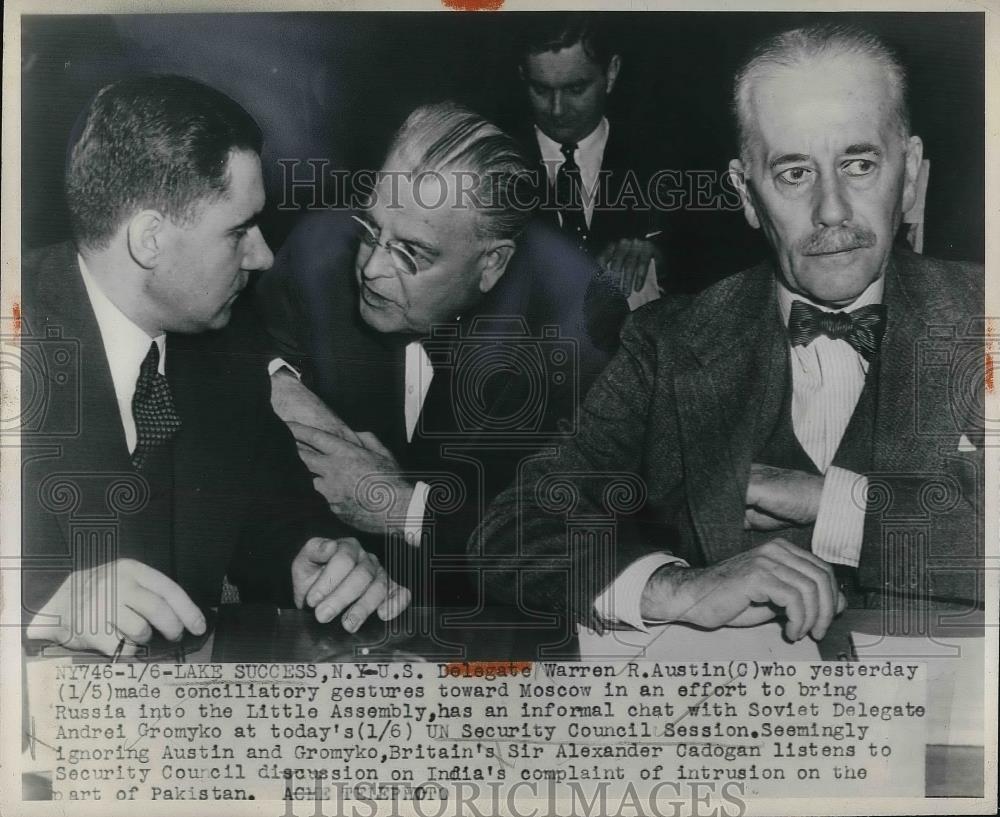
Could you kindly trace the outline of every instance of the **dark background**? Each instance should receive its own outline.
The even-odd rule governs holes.
[[[281,179],[277,159],[328,159],[334,168],[377,167],[389,136],[415,104],[449,98],[460,100],[503,125],[527,116],[524,92],[516,70],[515,41],[529,14],[389,13],[256,13],[242,14],[90,16],[25,16],[22,25],[22,148],[23,242],[29,248],[68,238],[68,220],[61,190],[67,141],[79,113],[101,85],[136,72],[177,72],[198,78],[232,95],[258,119],[265,133],[265,173],[271,205],[263,226],[275,250],[294,223],[295,213],[275,210]],[[607,15],[607,23],[618,36],[624,67],[608,113],[614,127],[629,129],[655,148],[662,144],[662,167],[722,171],[737,149],[729,106],[732,73],[756,41],[773,32],[822,19],[856,23],[880,34],[898,48],[910,71],[913,131],[923,137],[931,167],[924,252],[943,258],[984,260],[984,15],[980,13],[838,13],[619,12]],[[760,236],[746,225],[740,212],[697,213],[685,287],[695,289],[751,263],[767,250]]]

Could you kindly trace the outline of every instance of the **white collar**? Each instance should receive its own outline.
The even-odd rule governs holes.
[[[576,156],[585,157],[596,156],[599,160],[602,156],[609,136],[610,126],[607,117],[603,117],[591,133],[586,136],[577,143]],[[564,161],[564,157],[561,151],[561,144],[552,139],[535,124],[534,128],[542,159],[547,163],[554,162],[558,165]]]
[[[843,307],[832,307],[816,302],[805,296],[794,293],[783,284],[780,279],[776,279],[779,310],[783,323],[787,328],[792,303],[797,300],[804,302],[826,312],[851,311],[865,306],[882,303],[884,291],[884,275],[873,281],[850,305]]]
[[[88,270],[82,257],[78,255],[77,259],[85,287],[99,327],[118,401],[131,402],[141,365],[149,351],[151,341],[155,341],[159,349],[159,373],[164,375],[166,354],[164,333],[152,338],[121,311],[102,290],[99,283]]]

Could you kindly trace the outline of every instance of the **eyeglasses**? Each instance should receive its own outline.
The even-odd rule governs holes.
[[[393,240],[389,240],[384,242],[380,241],[378,230],[366,220],[353,214],[352,219],[363,228],[361,232],[361,242],[373,251],[377,247],[381,247],[388,252],[396,269],[401,272],[413,276],[420,272],[420,266],[414,255],[402,244]]]

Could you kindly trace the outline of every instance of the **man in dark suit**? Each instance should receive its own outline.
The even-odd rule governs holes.
[[[893,246],[902,213],[912,204],[923,143],[910,133],[903,68],[884,44],[865,32],[819,27],[786,32],[765,43],[737,76],[735,93],[742,154],[729,165],[750,225],[763,230],[775,253],[774,260],[731,277],[689,301],[660,303],[634,314],[623,336],[623,347],[595,385],[583,407],[580,433],[549,461],[536,461],[494,504],[469,552],[494,556],[521,552],[533,558],[519,575],[497,574],[491,590],[502,598],[520,592],[530,607],[563,610],[588,623],[682,621],[708,628],[759,623],[782,612],[787,638],[823,637],[834,615],[848,603],[883,608],[892,631],[918,630],[934,604],[974,607],[983,601],[982,527],[983,429],[981,374],[965,395],[963,360],[981,372],[982,341],[962,342],[983,307],[982,267],[936,261]]]
[[[386,557],[400,570],[420,573],[419,598],[439,602],[465,599],[464,585],[477,579],[465,556],[465,543],[490,499],[511,479],[519,463],[567,434],[558,421],[573,418],[578,398],[608,360],[596,339],[625,314],[624,305],[595,280],[597,267],[556,230],[531,220],[530,210],[519,207],[515,185],[528,169],[513,141],[498,128],[462,107],[447,102],[414,110],[394,138],[368,208],[355,214],[327,211],[305,216],[256,290],[258,303],[279,355],[294,368],[272,365],[273,404],[298,439],[302,456],[334,511],[356,529],[391,541]]]
[[[235,306],[251,272],[267,269],[274,259],[256,223],[265,200],[260,165],[261,134],[254,120],[232,99],[191,79],[165,76],[125,80],[103,88],[91,105],[67,167],[67,190],[75,241],[25,256],[22,273],[24,316],[22,397],[41,411],[26,415],[22,434],[23,534],[23,603],[28,637],[55,640],[67,647],[130,655],[157,632],[172,640],[206,630],[204,610],[219,603],[226,576],[245,599],[313,606],[320,622],[344,613],[344,627],[353,631],[373,611],[386,618],[405,608],[409,597],[353,538],[324,538],[345,530],[329,514],[297,458],[292,438],[269,407],[269,382],[259,366],[250,313]]]
[[[542,15],[527,23],[519,69],[526,88],[534,126],[520,137],[527,154],[538,169],[539,196],[545,212],[562,230],[611,272],[627,294],[643,288],[651,263],[665,276],[662,246],[665,239],[662,211],[651,203],[649,185],[657,170],[651,151],[622,122],[610,123],[605,111],[622,67],[622,60],[609,35],[610,22],[605,15],[586,13]],[[654,275],[641,302],[646,302],[658,295]]]

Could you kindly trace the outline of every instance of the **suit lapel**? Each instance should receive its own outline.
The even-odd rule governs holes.
[[[227,364],[228,355],[224,351],[209,348],[205,337],[171,334],[167,338],[166,373],[182,426],[173,440],[174,488],[174,551],[179,583],[187,587],[199,587],[211,561],[225,551],[224,538],[240,528],[229,516],[239,505],[237,494],[242,487],[234,476],[248,471],[239,458],[252,456],[254,442],[249,437],[253,430],[252,418],[245,416],[247,407],[228,398],[233,376]]]
[[[675,376],[676,402],[685,461],[685,481],[690,513],[707,561],[716,562],[741,550],[746,487],[752,458],[773,428],[781,409],[788,378],[787,347],[777,310],[772,273],[768,267],[759,267],[744,285],[735,287],[729,302],[714,310],[712,318],[694,336],[692,347],[698,362]]]
[[[885,301],[887,308],[887,325],[878,360],[879,374],[872,457],[873,470],[877,472],[901,473],[929,467],[935,459],[933,445],[928,445],[923,433],[918,435],[916,409],[917,343],[927,336],[927,327],[921,315],[927,313],[920,307],[919,296],[907,282],[906,260],[894,255],[886,272]],[[948,406],[932,414],[946,423],[949,416]],[[920,430],[945,433],[946,428]]]
[[[31,323],[24,328],[25,335],[51,343],[58,337],[69,346],[79,362],[78,393],[79,397],[78,434],[70,437],[51,438],[60,451],[51,471],[76,476],[81,485],[98,484],[91,477],[133,473],[118,408],[111,374],[99,328],[78,268],[74,247],[66,244],[40,282],[37,304],[29,316]],[[91,508],[90,513],[105,514],[103,488]],[[56,514],[63,535],[69,537],[69,515]],[[42,385],[45,394],[59,394],[66,387]],[[61,412],[73,406],[51,406],[46,411]],[[73,417],[71,422],[54,422],[59,427],[72,427],[77,421]],[[99,463],[99,473],[95,475],[95,465]]]

